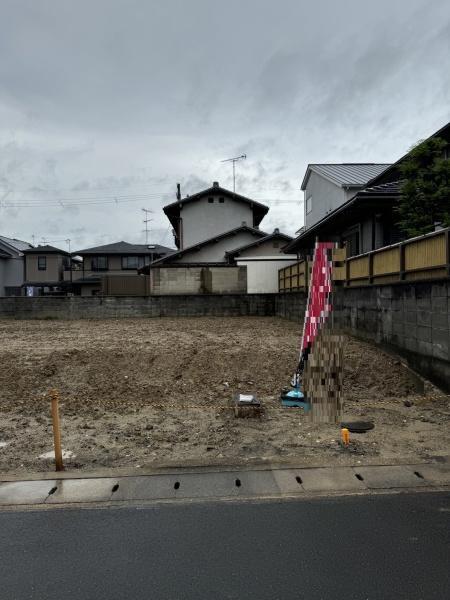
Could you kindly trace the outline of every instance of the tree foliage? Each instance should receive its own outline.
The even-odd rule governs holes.
[[[436,223],[440,223],[444,226],[450,226],[450,162],[449,158],[450,144],[441,138],[431,138],[416,145],[410,152],[408,156],[399,166],[402,181],[400,201],[395,209],[399,217],[398,226],[408,237],[412,237],[433,231]]]

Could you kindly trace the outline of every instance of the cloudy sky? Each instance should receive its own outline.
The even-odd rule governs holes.
[[[276,225],[291,234],[302,225],[303,199],[300,184],[308,162],[389,162],[397,159],[416,141],[429,135],[450,120],[450,5],[448,0],[314,0],[41,0],[0,0],[0,234],[38,242],[45,238],[64,248],[70,237],[72,250],[117,240],[144,243],[142,208],[152,209],[151,242],[171,245],[171,229],[160,207],[174,200],[176,183],[180,181],[183,195],[196,192],[217,180],[225,187],[232,187],[232,167],[220,160],[246,153],[248,158],[237,167],[237,191],[268,204],[272,208],[261,226],[270,231]]]

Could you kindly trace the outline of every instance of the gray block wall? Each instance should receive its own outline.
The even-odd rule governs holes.
[[[125,296],[55,297],[8,297],[0,298],[0,318],[27,319],[70,319],[111,318],[177,316],[274,316],[276,294],[209,294],[207,295],[185,295],[130,297]]]
[[[444,389],[450,391],[450,280],[431,282],[408,282],[392,285],[343,288],[337,288],[334,294],[334,314],[335,324],[352,335],[374,342],[403,356],[407,361],[409,366]],[[303,317],[300,307],[304,300],[301,294],[291,293],[278,296],[276,303],[276,314],[297,321],[302,321]]]

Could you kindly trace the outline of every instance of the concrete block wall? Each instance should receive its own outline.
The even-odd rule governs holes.
[[[227,266],[221,267],[197,266],[182,266],[178,267],[155,267],[151,269],[151,294],[158,295],[181,294],[198,294],[245,293],[247,289],[246,271],[246,267]]]
[[[69,297],[6,297],[0,298],[0,318],[27,319],[72,319],[145,317],[178,316],[273,316],[275,312],[275,302],[276,294],[207,294],[203,295],[182,295],[134,297],[99,296],[83,297],[79,296]]]
[[[334,294],[334,323],[352,335],[371,341],[394,351],[406,359],[410,367],[446,390],[450,391],[450,279],[431,282],[407,282],[399,284],[361,287],[337,288]],[[303,320],[302,304],[305,300],[302,293],[290,293],[278,296],[276,303],[276,314],[299,322]]]

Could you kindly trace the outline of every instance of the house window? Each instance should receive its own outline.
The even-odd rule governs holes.
[[[312,196],[308,196],[306,200],[306,214],[308,214],[311,212],[312,208]]]
[[[108,270],[108,257],[106,256],[94,256],[91,260],[91,270],[94,271],[104,271]]]
[[[135,270],[144,266],[144,257],[142,256],[123,256],[122,259],[122,269],[125,270]]]
[[[47,257],[45,256],[38,256],[38,270],[46,270],[47,266]]]
[[[212,203],[214,202],[214,198],[212,197],[208,197],[208,203]]]
[[[225,201],[224,197],[219,197],[219,203],[224,203],[224,199]]]

